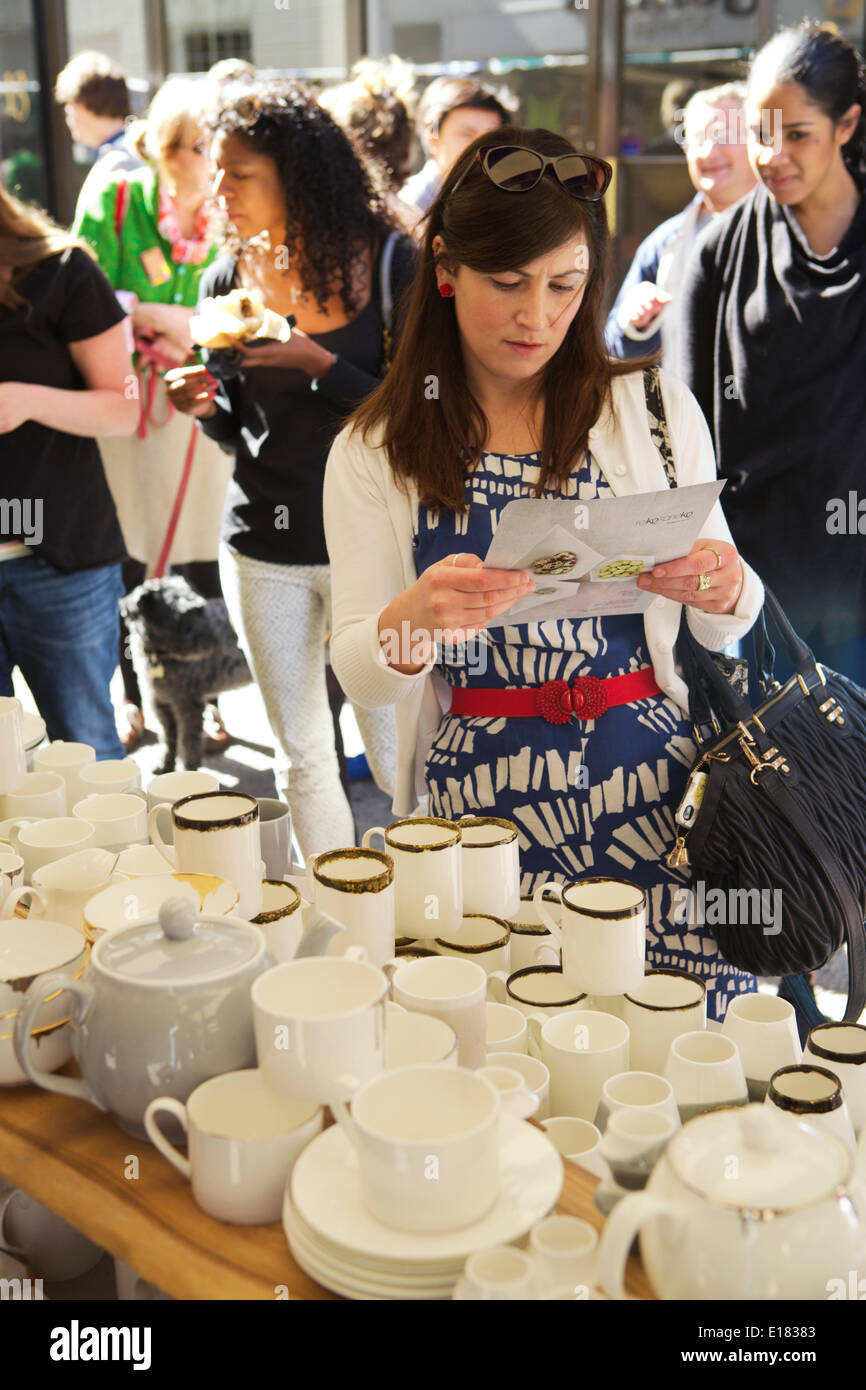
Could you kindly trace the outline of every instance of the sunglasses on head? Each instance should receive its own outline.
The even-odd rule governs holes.
[[[566,154],[558,156],[544,156],[529,148],[515,145],[502,145],[481,149],[463,172],[452,190],[455,193],[471,169],[479,162],[485,175],[498,187],[505,191],[519,193],[529,191],[537,185],[548,168],[552,169],[559,183],[570,195],[583,201],[594,202],[602,198],[611,181],[613,169],[605,160],[582,154]]]

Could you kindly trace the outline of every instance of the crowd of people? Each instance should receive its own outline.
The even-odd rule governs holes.
[[[414,107],[412,73],[399,59],[360,62],[345,83],[322,92],[230,60],[203,78],[171,78],[134,123],[123,73],[101,55],[81,54],[60,73],[55,91],[74,137],[97,152],[69,232],[0,189],[0,420],[3,490],[44,502],[44,534],[0,536],[0,693],[10,693],[16,665],[30,685],[52,737],[87,741],[105,758],[133,748],[143,731],[142,697],[119,630],[118,600],[159,568],[180,488],[186,488],[169,561],[201,595],[223,596],[273,727],[278,777],[304,857],[356,840],[335,742],[334,689],[353,703],[373,774],[400,815],[492,812],[519,824],[525,893],[546,879],[623,873],[649,892],[651,963],[695,970],[708,980],[715,1015],[754,980],[722,962],[712,940],[676,920],[678,872],[665,868],[676,806],[695,749],[674,645],[684,604],[696,639],[719,652],[745,639],[761,608],[765,579],[821,660],[866,684],[866,563],[861,536],[830,531],[826,506],[860,486],[866,375],[866,83],[859,53],[833,30],[807,23],[781,31],[755,57],[747,81],[695,92],[685,106],[682,141],[695,198],[643,242],[613,304],[605,195],[611,167],[549,130],[520,126],[514,96],[473,78],[436,78]],[[501,508],[516,497],[590,498],[664,488],[674,467],[680,484],[724,477],[727,487],[691,552],[638,581],[655,597],[646,614],[486,628],[533,584],[523,572],[483,568]],[[231,372],[211,369],[194,344],[190,322],[202,300],[244,289],[293,322],[291,337],[243,349]],[[612,685],[602,718],[561,724],[504,715],[503,693],[586,675]],[[619,704],[615,680],[643,671],[649,693]],[[121,653],[125,702],[118,729],[108,690]],[[229,739],[216,705],[207,714],[211,749]],[[664,418],[672,463],[649,428],[648,410]],[[487,649],[483,677],[466,657],[476,643]],[[575,764],[591,768],[589,790],[575,786]],[[409,631],[413,645],[395,653],[390,635]]]

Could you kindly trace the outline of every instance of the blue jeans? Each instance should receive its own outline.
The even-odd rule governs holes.
[[[12,695],[12,670],[18,666],[46,723],[48,738],[84,742],[94,747],[97,759],[123,758],[109,691],[117,661],[119,624],[118,601],[123,592],[120,564],[69,573],[62,572],[37,555],[0,562],[0,694]]]

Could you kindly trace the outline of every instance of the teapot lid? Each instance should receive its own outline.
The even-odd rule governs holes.
[[[719,1109],[699,1116],[686,1123],[668,1145],[667,1158],[674,1173],[686,1186],[712,1202],[730,1208],[781,1212],[822,1201],[851,1178],[852,1158],[844,1144],[837,1138],[767,1104],[755,1104],[744,1107]]]
[[[265,952],[265,937],[258,928],[244,921],[219,916],[209,917],[197,913],[191,902],[181,898],[170,898],[160,905],[158,920],[138,923],[128,928],[111,931],[99,940],[94,948],[93,961],[104,970],[135,984],[174,985],[196,984],[230,975]]]

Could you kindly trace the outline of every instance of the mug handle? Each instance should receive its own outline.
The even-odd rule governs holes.
[[[160,1153],[185,1177],[189,1180],[191,1176],[191,1163],[188,1157],[182,1154],[166,1137],[159,1128],[156,1118],[158,1111],[164,1111],[174,1116],[180,1122],[185,1134],[189,1134],[187,1111],[184,1105],[172,1097],[158,1097],[149,1103],[144,1114],[144,1127],[149,1138]]]
[[[682,1220],[673,1206],[648,1192],[643,1191],[630,1194],[617,1203],[607,1218],[599,1249],[599,1285],[611,1299],[623,1300],[627,1297],[624,1285],[624,1277],[627,1259],[633,1242],[643,1225],[653,1218],[660,1217],[677,1225],[683,1225]]]
[[[494,1002],[508,1004],[507,987],[509,976],[505,971],[495,971],[488,974],[487,989],[488,997]]]
[[[19,832],[22,827],[34,822],[31,817],[30,819],[22,817],[10,821],[6,832],[9,846],[15,853],[22,857],[22,852],[20,844]]]
[[[52,972],[38,977],[26,992],[15,1021],[13,1044],[17,1060],[30,1081],[41,1088],[63,1095],[85,1100],[103,1111],[108,1110],[86,1082],[76,1078],[59,1076],[36,1067],[31,1058],[31,1030],[37,1011],[46,998],[58,991],[66,991],[76,996],[70,1013],[72,1022],[76,1028],[81,1026],[93,1002],[94,990],[85,980],[76,980],[62,972]]]
[[[15,1187],[10,1187],[0,1195],[0,1251],[6,1253],[15,1258],[23,1258],[24,1264],[28,1262],[27,1252],[23,1248],[14,1246],[7,1241],[4,1230],[6,1213],[9,1205],[21,1190]]]
[[[362,838],[361,845],[364,848],[370,848],[372,838],[377,835],[381,836],[385,846],[385,836],[386,832],[384,827],[372,827],[365,832]]]
[[[541,920],[558,942],[561,950],[563,945],[563,936],[560,924],[554,920],[544,903],[544,893],[551,894],[561,905],[562,899],[562,885],[556,882],[551,881],[538,886],[533,894],[533,905]]]
[[[350,945],[342,954],[342,959],[363,962],[368,962],[368,952],[363,946],[357,945]]]
[[[24,885],[11,891],[4,903],[3,910],[6,917],[12,917],[14,908],[23,897],[29,896],[38,900],[41,906],[43,918],[47,912],[47,900],[38,886]],[[36,919],[31,906],[28,912],[28,917]]]
[[[542,1042],[541,1031],[546,1020],[545,1016],[535,1013],[527,1015],[528,1035],[528,1055],[532,1056],[537,1060],[542,1060]]]
[[[558,952],[551,945],[541,945],[536,948],[534,958],[535,965],[560,965],[561,958]]]
[[[153,808],[148,816],[148,831],[151,842],[167,860],[177,870],[179,866],[176,847],[166,844],[159,831],[158,820],[160,812],[164,807],[164,802]],[[170,811],[170,807],[164,808]]]
[[[327,1103],[335,1119],[345,1132],[354,1148],[358,1147],[358,1138],[356,1125],[349,1113],[348,1102],[360,1088],[361,1082],[352,1075],[341,1075],[334,1084],[335,1088],[335,1094],[327,1099]]]

